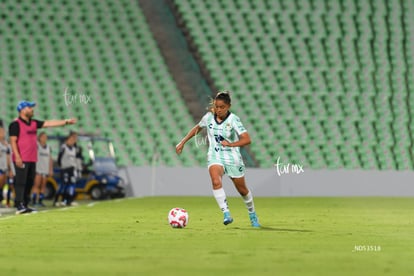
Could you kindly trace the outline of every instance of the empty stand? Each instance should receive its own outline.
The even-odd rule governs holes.
[[[174,166],[178,165],[195,166],[206,164],[205,153],[193,143],[189,143],[185,150],[189,152],[179,157],[175,153],[175,145],[194,124],[183,100],[168,71],[137,2],[128,0],[116,1],[109,0],[101,1],[23,1],[1,0],[0,5],[0,18],[2,27],[0,31],[0,95],[2,99],[0,103],[1,117],[8,123],[18,115],[14,107],[20,99],[29,99],[37,102],[36,117],[40,119],[49,119],[73,116],[79,119],[78,125],[69,127],[80,131],[97,133],[113,139],[121,165],[151,165],[154,159],[159,165]],[[47,132],[65,134],[70,130],[66,127],[47,131]],[[90,102],[81,101],[81,97],[90,97]],[[65,90],[68,96],[78,97],[65,99]]]
[[[234,104],[232,108],[242,118],[253,137],[252,149],[261,167],[271,167],[276,162],[275,157],[280,155],[314,168],[412,169],[412,114],[411,110],[413,81],[412,66],[413,62],[412,45],[413,26],[411,13],[414,6],[413,1],[360,1],[352,0],[334,1],[320,0],[298,1],[278,0],[274,1],[216,0],[203,2],[174,0],[175,7],[188,32],[188,37],[196,46],[200,61],[210,71],[216,87],[233,91]]]

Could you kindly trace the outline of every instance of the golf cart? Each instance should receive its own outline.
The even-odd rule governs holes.
[[[118,176],[118,168],[115,161],[115,153],[113,145],[110,139],[90,134],[78,134],[77,145],[81,150],[83,158],[81,176],[77,181],[76,188],[77,199],[85,199],[90,198],[94,200],[98,200],[110,198],[120,198],[125,197],[125,183],[123,179]],[[57,164],[57,154],[62,144],[65,143],[66,136],[57,135],[55,136],[48,136],[48,143],[54,151],[52,153],[54,160],[54,176],[48,178],[47,182],[45,198],[53,198],[59,186],[62,182],[60,173],[60,169]]]

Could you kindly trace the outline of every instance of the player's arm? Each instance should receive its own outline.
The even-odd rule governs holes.
[[[199,132],[201,131],[202,127],[197,124],[197,125],[194,126],[187,134],[176,146],[176,153],[179,154],[181,153],[184,147],[185,143],[191,139],[193,137]]]
[[[226,140],[225,140],[220,143],[224,146],[231,147],[242,147],[247,145],[251,143],[251,140],[249,135],[248,132],[243,132],[245,133],[240,134],[239,139],[238,141],[234,142],[231,143]]]
[[[69,119],[59,120],[48,120],[44,121],[42,126],[40,126],[44,128],[53,127],[58,127],[63,126],[69,124],[75,124],[77,120],[73,118]]]
[[[61,167],[61,163],[64,152],[65,152],[65,148],[62,146],[60,151],[58,155],[57,162],[58,166]]]
[[[17,144],[17,136],[10,136],[10,142],[13,154],[15,158],[16,166],[18,167],[22,167],[23,165],[23,164],[20,153],[19,152]]]

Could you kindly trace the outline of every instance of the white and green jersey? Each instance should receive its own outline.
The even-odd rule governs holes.
[[[0,144],[0,170],[6,171],[7,169],[7,154],[8,156],[11,152],[10,148],[8,144],[3,144],[1,141]]]
[[[48,145],[42,146],[38,141],[38,160],[36,164],[36,171],[37,173],[46,175],[49,174],[50,165],[51,151],[50,147]]]
[[[222,122],[218,123],[214,114],[210,112],[206,113],[198,124],[201,128],[206,128],[209,142],[208,157],[208,164],[218,163],[224,165],[244,166],[239,147],[224,147],[221,145],[221,141],[226,140],[231,143],[239,140],[239,136],[247,131],[241,122],[239,117],[232,113],[230,113]]]

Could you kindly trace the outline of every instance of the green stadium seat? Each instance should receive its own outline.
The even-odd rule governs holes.
[[[251,133],[264,139],[264,145],[252,146],[252,150],[261,167],[272,166],[272,140],[282,140],[293,145],[287,157],[300,156],[312,168],[349,168],[410,169],[412,165],[409,156],[410,133],[414,127],[408,124],[414,102],[411,92],[414,87],[414,79],[411,68],[414,63],[412,46],[414,21],[408,15],[414,11],[413,1],[389,1],[372,4],[362,1],[265,1],[212,0],[207,2],[174,0],[174,5],[188,31],[188,39],[211,77],[214,88],[234,90],[233,112],[241,115],[254,116],[259,109],[266,116],[265,120],[243,120]],[[20,3],[22,9],[14,9],[15,2],[3,0],[10,8],[1,17],[5,23],[0,33],[4,53],[1,58],[0,75],[0,87],[7,101],[16,101],[22,97],[30,97],[50,104],[39,112],[43,117],[78,114],[83,118],[79,125],[88,130],[97,126],[108,134],[113,127],[114,140],[125,143],[128,147],[121,146],[120,158],[124,163],[146,165],[152,161],[153,143],[161,143],[162,164],[177,165],[205,164],[204,155],[194,146],[190,147],[191,157],[176,157],[168,141],[181,136],[193,125],[185,105],[165,65],[139,6],[128,1],[107,1],[65,2],[64,7],[56,1],[35,1]],[[92,94],[96,102],[85,108],[78,106],[67,107],[62,99],[65,86],[76,90],[77,86]],[[134,128],[134,123],[124,123],[138,118],[145,123],[136,125],[140,128],[149,128],[151,132],[132,131],[130,141],[120,134],[123,128]],[[15,114],[14,110],[1,104],[9,121]],[[80,16],[75,18],[57,15],[66,11]],[[371,139],[385,146],[385,151],[374,145]],[[360,143],[368,143],[366,151]],[[303,150],[307,144],[313,151]],[[102,117],[103,109],[108,115]],[[405,145],[397,149],[396,144]],[[152,135],[160,138],[149,139]]]
[[[164,128],[156,128],[152,135],[166,138],[157,142],[167,143],[167,139],[179,139],[193,124],[186,110],[185,105],[171,78],[153,39],[139,6],[125,1],[115,3],[111,1],[69,2],[64,6],[54,1],[25,3],[26,16],[18,18],[15,9],[5,16],[10,23],[9,28],[2,28],[7,58],[5,70],[1,69],[0,84],[7,80],[1,93],[7,93],[7,101],[16,102],[23,97],[35,99],[43,105],[37,112],[39,117],[48,118],[75,115],[79,120],[78,127],[82,130],[92,130],[110,135],[119,143],[119,157],[123,164],[148,165],[151,161],[154,141],[147,136],[140,136],[132,133],[126,134],[122,130],[137,125],[141,128],[155,128],[160,120]],[[72,89],[74,93],[89,93],[94,101],[87,106],[76,105],[66,106],[63,96],[66,87]],[[196,158],[192,159],[193,165],[204,163],[204,156],[199,154],[196,147],[187,147]],[[165,156],[167,165],[175,165],[184,164],[174,153]],[[144,115],[151,114],[151,125],[141,125],[137,123]],[[152,113],[151,109],[161,110],[171,105],[175,107],[161,116]],[[80,17],[56,16],[64,11],[81,15]],[[9,121],[16,116],[14,108],[6,115]],[[165,91],[163,96],[150,100],[160,90]],[[124,124],[124,116],[136,124]],[[31,91],[40,92],[26,93],[13,93],[13,91]],[[22,86],[15,86],[16,79],[21,81]],[[163,146],[162,150],[167,153],[172,150]],[[152,69],[142,71],[148,64]],[[177,129],[173,133],[166,126]],[[33,34],[33,39],[28,37],[27,32]],[[147,81],[145,87],[140,79]],[[186,159],[184,163],[188,166],[190,161]],[[141,146],[146,155],[141,155]],[[6,1],[13,7],[12,1]],[[108,37],[115,38],[108,41]],[[134,89],[136,93],[130,93]]]

